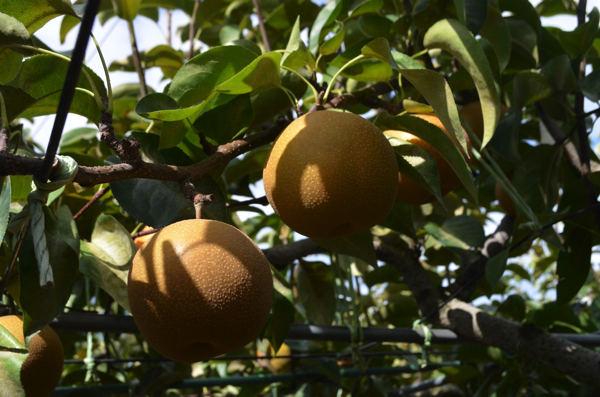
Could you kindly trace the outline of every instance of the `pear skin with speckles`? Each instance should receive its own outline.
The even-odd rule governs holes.
[[[138,250],[129,273],[128,286],[129,303],[134,320],[144,338],[157,351],[169,359],[184,363],[203,361],[242,348],[258,336],[268,319],[272,303],[273,281],[269,263],[260,249],[249,237],[231,225],[213,220],[185,220],[168,226],[156,233]]]
[[[393,207],[398,184],[398,167],[393,148],[380,130],[369,121],[360,116],[351,113],[328,111],[317,111],[298,118],[291,123],[276,140],[267,160],[263,173],[264,186],[268,201],[285,224],[295,231],[308,237],[324,239],[340,237],[364,231],[383,221]]]
[[[45,397],[50,396],[58,384],[61,378],[63,368],[64,356],[63,346],[59,337],[53,329],[47,326],[31,339],[29,347],[29,355],[23,363],[20,372],[20,381],[27,396]],[[0,317],[0,324],[16,338],[21,344],[25,346],[25,340],[23,330],[23,321],[22,316],[12,315]]]

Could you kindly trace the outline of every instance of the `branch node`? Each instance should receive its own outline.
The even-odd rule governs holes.
[[[7,128],[3,128],[1,129],[0,130],[0,151],[4,151],[8,149],[8,145],[10,140],[11,131]]]
[[[141,159],[139,151],[140,145],[138,141],[134,138],[126,138],[122,140],[117,139],[114,133],[114,131],[112,115],[104,111],[99,126],[99,130],[101,133],[100,139],[105,142],[108,147],[112,149],[123,162],[127,164],[141,164]]]

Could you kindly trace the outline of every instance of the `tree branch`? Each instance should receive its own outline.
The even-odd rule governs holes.
[[[465,301],[469,301],[471,296],[477,287],[480,278],[488,260],[498,254],[507,247],[513,232],[515,222],[515,218],[507,214],[502,220],[493,234],[485,242],[481,257],[464,268],[453,284],[449,286],[448,291],[453,294],[464,288],[456,298]]]
[[[258,18],[259,26],[261,33],[263,43],[267,52],[271,52],[271,47],[268,38],[265,25],[262,14],[260,6],[258,0],[252,0],[255,10],[256,14]]]
[[[600,387],[600,354],[557,336],[552,335],[532,324],[521,324],[490,315],[459,299],[454,299],[434,316],[433,322],[454,331],[458,334],[490,346],[498,347],[511,354],[517,354],[528,359],[535,360],[555,370],[568,375],[581,382]],[[413,250],[395,234],[382,237],[380,242],[374,242],[377,258],[397,268],[402,274],[404,280],[411,290],[422,313],[430,313],[436,309],[440,303],[440,293],[433,284],[419,260],[418,252]],[[279,246],[263,251],[271,263],[281,270],[295,259],[325,251],[309,238],[285,245]],[[496,248],[490,242],[487,248],[490,255]]]
[[[180,182],[188,178],[195,180],[200,178],[227,164],[232,159],[255,148],[272,142],[290,122],[282,119],[273,127],[257,134],[219,146],[214,154],[198,163],[190,166],[182,167],[170,165],[148,163],[141,161],[131,164],[126,163],[108,166],[90,167],[80,166],[74,181],[83,186],[90,187],[98,184],[107,183],[128,179],[141,178]],[[5,151],[0,153],[0,175],[32,175],[38,172],[42,164],[42,159],[20,156]]]

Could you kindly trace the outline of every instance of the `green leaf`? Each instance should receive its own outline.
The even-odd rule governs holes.
[[[267,86],[279,86],[281,82],[281,78],[279,70],[279,66],[282,58],[282,54],[277,52],[272,52],[262,55],[257,58],[249,65],[228,80],[215,87],[215,91],[231,94],[243,94],[250,93],[255,90]]]
[[[196,105],[202,101],[206,100],[213,91],[215,87],[229,79],[235,75],[257,58],[256,54],[246,48],[239,46],[225,46],[213,48],[193,58],[182,67],[177,73],[169,86],[168,95],[176,100],[180,107],[188,107]]]
[[[538,35],[536,30],[528,23],[524,20],[515,18],[505,20],[510,31],[511,39],[511,58],[507,67],[512,70],[531,69],[536,67],[539,61],[538,46]]]
[[[476,36],[480,31],[480,30],[486,22],[487,17],[488,13],[488,8],[494,8],[492,7],[488,7],[488,1],[472,0],[464,0],[464,7],[466,15],[466,27]]]
[[[11,179],[11,202],[22,202],[26,203],[28,194],[32,191],[32,186],[33,176],[29,175],[22,175],[24,176],[16,175],[12,175],[10,179]]]
[[[576,15],[577,11],[577,3],[573,0],[544,0],[537,5],[536,8],[537,13],[542,17],[549,17],[557,15],[565,14]]]
[[[328,250],[341,254],[352,256],[365,261],[374,267],[377,267],[377,261],[373,244],[371,232],[369,230],[347,236],[333,239],[311,239],[314,241],[320,246]]]
[[[168,45],[159,45],[147,51],[144,58],[145,68],[160,67],[165,78],[170,78],[172,79],[183,65],[183,56],[182,52],[176,50],[172,47]]]
[[[543,76],[547,77],[555,91],[579,91],[579,85],[572,68],[569,57],[565,54],[562,54],[548,61],[542,68],[540,72]]]
[[[0,45],[11,45],[15,44],[20,45],[32,45],[29,32],[23,24],[12,16],[0,12]],[[9,49],[0,48],[0,53]]]
[[[54,285],[40,286],[38,265],[35,255],[32,234],[28,231],[19,254],[20,303],[24,314],[24,333],[26,337],[42,329],[52,321],[57,315],[61,313],[70,296],[77,277],[79,252],[73,249],[70,243],[79,236],[69,235],[73,229],[71,224],[74,220],[63,217],[59,212],[59,219],[55,218],[48,208],[44,207],[45,234],[49,253],[49,258],[54,277]]]
[[[23,54],[17,52],[7,48],[0,48],[0,64],[3,66],[0,69],[0,84],[4,84],[14,79],[18,74],[22,66]]]
[[[11,201],[11,176],[6,176],[3,180],[2,188],[0,195],[0,241],[4,241],[3,240],[7,227]]]
[[[136,106],[135,111],[138,114],[143,117],[151,119],[167,121],[173,121],[182,120],[193,115],[199,109],[196,107],[189,107],[182,110],[177,103],[172,97],[162,93],[152,93],[141,99]]]
[[[340,48],[343,43],[345,35],[345,30],[344,26],[340,22],[340,28],[336,34],[330,38],[324,41],[319,48],[319,52],[323,55],[329,55],[334,53]]]
[[[313,2],[304,0],[288,0],[280,4],[278,3],[273,3],[278,5],[268,16],[265,21],[266,25],[275,29],[279,32],[287,34],[297,19],[298,18],[304,22],[301,27],[302,28],[306,27],[307,21],[314,21],[321,8]]]
[[[309,49],[315,56],[321,42],[321,33],[323,28],[333,23],[341,12],[345,5],[346,1],[342,0],[336,0],[330,2],[324,7],[321,9],[310,30],[309,41]]]
[[[501,118],[496,130],[496,132],[490,143],[490,147],[497,153],[503,157],[517,164],[522,164],[519,152],[519,143],[520,139],[519,134],[519,128],[521,124],[521,117],[522,117],[520,109],[515,106],[513,106],[505,116]]]
[[[486,278],[492,289],[496,287],[506,268],[507,261],[509,252],[509,249],[504,249],[504,250],[488,260],[486,264],[485,272]]]
[[[81,127],[69,131],[63,134],[61,138],[60,145],[62,147],[75,143],[81,140],[89,140],[95,138],[99,132],[97,128],[85,127]]]
[[[454,4],[458,20],[461,24],[466,25],[467,19],[465,5],[465,0],[454,0]]]
[[[350,15],[346,20],[368,13],[374,13],[378,11],[382,8],[384,4],[384,0],[367,0],[360,4],[355,8],[351,11]]]
[[[96,221],[90,243],[81,241],[81,252],[79,260],[79,270],[115,299],[115,301],[129,311],[129,303],[127,293],[127,279],[132,260],[137,250],[129,232],[112,216],[101,214]]]
[[[509,295],[503,303],[499,306],[497,313],[507,314],[515,320],[521,322],[525,318],[527,309],[525,301],[520,295]],[[513,264],[509,265],[509,267]]]
[[[70,16],[72,15],[65,15],[62,20],[61,23],[60,30],[59,35],[60,33],[60,43],[63,44],[65,43],[66,37],[70,31],[80,23],[80,19],[76,17]]]
[[[2,396],[6,396],[25,397],[25,393],[22,387],[20,377],[20,373],[22,365],[29,356],[27,350],[7,329],[0,325],[0,384],[2,384]]]
[[[273,304],[270,318],[265,335],[273,347],[274,351],[278,351],[286,337],[294,317],[295,309],[293,303],[276,289],[274,289]]]
[[[122,19],[129,21],[133,21],[136,16],[140,10],[141,0],[121,0],[113,2],[117,15]]]
[[[195,210],[192,202],[184,197],[177,182],[170,182],[146,179],[132,179],[110,183],[111,189],[115,198],[121,207],[133,217],[141,222],[156,228],[160,228],[181,220],[195,218]],[[194,183],[195,190],[204,194],[214,194],[213,202],[202,209],[203,218],[218,220],[224,222],[226,221],[226,209],[225,205],[226,199],[219,186],[211,177],[207,175]]]
[[[394,51],[392,54],[394,60],[398,66],[401,75],[417,88],[433,108],[447,131],[451,133],[454,138],[461,146],[466,153],[467,151],[467,145],[454,100],[452,91],[443,76],[437,72],[425,69],[414,60],[406,55]]]
[[[56,113],[56,111],[67,72],[69,62],[65,60],[49,55],[36,55],[25,60],[19,74],[8,85],[22,90],[32,97],[38,99],[51,93],[55,94],[38,101],[18,116],[27,118]],[[101,114],[93,97],[85,93],[76,91],[71,105],[70,112],[83,116],[97,123],[100,121]],[[101,97],[105,99],[108,97],[104,82],[92,70],[85,66],[86,70],[90,75]],[[91,91],[92,89],[88,80],[82,72],[76,86]]]
[[[468,191],[475,200],[477,196],[473,184],[469,167],[460,151],[451,139],[436,126],[420,118],[408,115],[392,117],[378,121],[379,128],[383,130],[393,130],[404,131],[414,135],[422,139],[430,145],[447,161]]]
[[[559,29],[553,29],[550,31],[554,34],[561,44],[564,50],[568,53],[571,58],[575,58],[581,55],[585,55],[591,47],[597,34],[600,20],[600,14],[597,8],[594,8],[588,15],[589,21],[578,27],[574,31],[570,32],[563,31]]]
[[[413,206],[402,202],[397,199],[392,210],[381,224],[383,226],[408,236],[412,238],[416,238],[416,235],[412,216]]]
[[[6,109],[8,121],[11,122],[24,111],[36,102],[34,98],[21,89],[4,85],[0,85],[0,92],[4,98],[10,98],[10,100],[5,100]],[[21,63],[19,60],[19,69],[11,79],[14,78],[20,69]],[[2,61],[0,55],[0,64],[5,65]],[[0,68],[0,75],[2,72],[3,68]]]
[[[226,102],[210,109],[205,109],[205,112],[193,123],[196,129],[203,132],[208,138],[213,140],[216,144],[224,144],[228,142],[252,122],[254,115],[249,94],[234,96],[226,94],[219,94]]]
[[[422,113],[434,113],[434,111],[432,107],[426,104],[421,103],[413,100],[407,99],[403,99],[402,104],[403,108],[409,113],[417,114]]]
[[[448,233],[456,237],[471,247],[482,248],[485,242],[485,234],[483,226],[478,220],[473,217],[465,215],[459,215],[446,219],[442,225],[442,228]]]
[[[534,72],[524,71],[515,76],[513,92],[514,102],[515,102],[514,107],[521,108],[527,106],[540,100],[551,96],[553,92],[552,82],[544,75]]]
[[[486,145],[492,137],[500,116],[500,104],[492,73],[483,49],[468,30],[456,20],[447,19],[438,22],[431,27],[424,36],[424,45],[428,48],[440,48],[449,52],[468,70],[476,85],[483,111],[484,125],[484,137],[482,141],[482,146]]]
[[[567,304],[576,296],[588,277],[590,271],[591,263],[592,238],[590,233],[583,229],[577,228],[569,234],[564,243],[565,251],[561,251],[558,256],[557,263],[558,284],[556,288],[557,294],[556,302],[559,304]]]
[[[69,0],[25,0],[21,1],[5,0],[0,0],[0,9],[4,13],[12,16],[22,23],[27,29],[30,34],[32,34],[43,26],[49,21],[54,18],[63,15],[77,16]]]
[[[177,146],[181,142],[188,132],[194,133],[191,129],[188,122],[184,120],[178,120],[174,121],[163,121],[160,136],[160,143],[158,148],[161,149],[171,148]]]
[[[310,55],[305,45],[300,36],[300,17],[298,17],[293,28],[286,48],[286,52],[282,58],[282,65],[294,70],[298,69],[310,63]]]
[[[311,262],[301,261],[297,268],[296,279],[299,299],[306,311],[308,319],[313,323],[319,325],[331,325],[334,318],[336,306],[336,301],[334,291],[334,279],[330,267],[321,262]]]
[[[579,81],[579,86],[583,94],[590,100],[595,102],[600,101],[600,69],[596,69]]]
[[[498,60],[499,71],[502,72],[508,64],[511,56],[511,38],[510,31],[507,24],[500,11],[497,10],[493,7],[489,6],[487,9],[487,18],[479,33],[482,37],[489,41],[494,49]]]
[[[442,203],[442,198],[436,163],[434,158],[429,151],[422,147],[410,143],[394,137],[388,134],[388,140],[397,154],[398,166],[400,174],[407,177],[425,188],[433,194]],[[389,133],[390,131],[383,131]]]

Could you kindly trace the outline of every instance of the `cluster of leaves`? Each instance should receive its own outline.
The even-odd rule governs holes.
[[[136,71],[136,61],[144,69],[159,67],[169,83],[162,93],[133,84],[114,87],[85,66],[70,112],[86,117],[92,125],[64,133],[59,154],[71,156],[81,166],[113,165],[121,162],[97,136],[102,110],[98,98],[108,101],[117,138],[132,137],[140,142],[143,161],[186,167],[206,159],[211,148],[258,132],[297,108],[306,113],[316,101],[315,91],[328,82],[334,94],[359,97],[377,83],[390,83],[390,89],[379,98],[413,113],[435,111],[446,128],[466,150],[457,108],[473,101],[483,102],[484,138],[494,169],[485,167],[489,160],[469,166],[454,143],[436,127],[407,115],[372,112],[364,100],[345,109],[371,118],[379,128],[409,131],[427,141],[447,160],[463,184],[443,198],[430,154],[419,147],[392,138],[401,171],[432,192],[440,201],[418,207],[398,202],[387,219],[371,230],[340,239],[315,241],[331,253],[320,258],[306,258],[274,271],[275,295],[271,318],[262,335],[278,351],[292,322],[326,325],[409,327],[419,318],[418,304],[402,274],[392,265],[378,262],[373,242],[397,240],[423,250],[422,262],[432,283],[440,289],[453,284],[468,265],[479,258],[486,238],[483,226],[499,208],[493,194],[497,176],[510,173],[519,203],[512,244],[535,233],[536,237],[488,262],[486,275],[471,298],[492,297],[485,310],[518,323],[532,323],[557,333],[588,333],[600,330],[599,282],[590,265],[592,249],[600,243],[598,229],[592,216],[569,218],[561,232],[541,232],[540,225],[587,207],[584,182],[565,153],[565,145],[590,146],[571,133],[582,116],[575,102],[578,94],[594,102],[600,101],[600,43],[598,10],[590,11],[587,22],[571,32],[541,26],[540,17],[575,13],[578,5],[571,1],[543,0],[535,9],[527,0],[398,0],[334,1],[321,6],[306,0],[259,0],[266,36],[251,20],[255,11],[252,1],[103,0],[97,20],[102,24],[114,16],[129,21],[142,16],[158,22],[159,9],[183,11],[191,21],[177,30],[187,48],[190,36],[210,47],[199,54],[161,44],[108,66],[107,71]],[[193,204],[182,196],[178,183],[149,179],[129,179],[110,183],[110,191],[75,220],[72,215],[89,202],[98,190],[72,183],[50,195],[44,213],[46,238],[55,286],[40,287],[33,235],[6,230],[8,220],[23,209],[33,185],[31,175],[6,175],[0,197],[0,230],[4,236],[0,254],[0,276],[9,265],[15,248],[22,243],[17,262],[5,282],[11,298],[25,316],[25,335],[33,335],[65,310],[91,310],[122,315],[127,314],[126,275],[136,249],[130,234],[147,225],[157,228],[194,216]],[[60,30],[61,41],[78,24],[85,5],[56,0],[0,0],[0,86],[3,125],[13,131],[8,149],[22,156],[41,157],[44,151],[30,141],[19,120],[55,113],[69,63],[33,35],[50,19],[64,15]],[[391,354],[361,359],[354,343],[285,341],[295,353],[345,352],[352,360],[306,358],[295,361],[296,370],[320,371],[325,381],[312,382],[295,391],[291,383],[211,388],[213,395],[334,395],[340,387],[350,394],[381,396],[395,388],[414,383],[417,376],[390,372],[373,377],[343,378],[344,366],[366,367],[419,366],[415,357],[392,355],[411,346],[404,344],[380,344],[370,350]],[[458,393],[514,395],[527,388],[539,395],[585,393],[587,389],[567,376],[491,347],[435,346],[453,354],[431,356],[433,363],[457,359],[467,365],[445,367],[422,375],[423,380],[443,373]],[[231,223],[266,248],[292,243],[299,238],[274,213],[249,205],[227,207],[225,203],[254,197],[250,187],[260,181],[269,146],[256,148],[195,182],[196,191],[213,195],[213,202],[202,211],[205,217]],[[173,364],[97,365],[92,379],[101,384],[139,382],[139,395],[151,393],[183,378],[267,374],[273,369],[252,360],[215,360],[191,365]],[[93,335],[93,347],[82,334],[62,332],[65,357],[159,358],[139,335]],[[26,355],[12,337],[0,333],[1,359],[1,384],[18,384],[18,367]],[[83,385],[88,371],[81,365],[67,365],[61,385]],[[251,355],[268,350],[259,343],[234,354]],[[593,71],[581,79],[580,64],[585,58]],[[540,126],[540,111],[551,116],[552,125]],[[547,134],[554,128],[564,132],[564,142]],[[600,188],[599,171],[591,173],[587,179]],[[511,109],[499,122],[500,101]],[[596,119],[587,117],[588,132]],[[593,165],[600,160],[589,150]],[[308,28],[308,42],[300,39]]]

